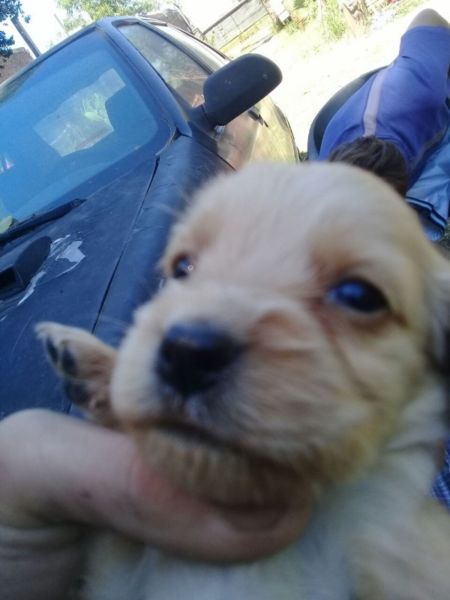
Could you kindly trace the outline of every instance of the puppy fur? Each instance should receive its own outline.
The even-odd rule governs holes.
[[[179,559],[107,533],[95,545],[83,598],[90,600],[170,600],[183,597],[210,600],[222,598],[324,600],[449,600],[450,516],[428,494],[436,472],[438,449],[448,434],[446,420],[448,355],[446,345],[450,303],[450,267],[423,235],[415,214],[391,188],[370,174],[339,164],[279,165],[252,165],[235,174],[221,177],[203,189],[173,231],[162,264],[167,283],[154,299],[137,310],[134,322],[117,352],[80,330],[47,323],[39,326],[52,360],[72,394],[101,423],[130,432],[146,458],[190,491],[227,505],[298,506],[313,496],[314,512],[302,539],[276,555],[249,565],[220,566]],[[185,399],[161,381],[155,366],[166,331],[181,323],[207,323],[227,333],[241,351],[214,386]],[[350,302],[342,289],[347,282],[362,284],[369,305]],[[175,276],[180,265],[189,265],[181,278]]]

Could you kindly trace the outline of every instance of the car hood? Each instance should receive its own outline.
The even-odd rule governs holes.
[[[31,248],[48,245],[48,255],[37,268],[25,290],[9,298],[0,299],[0,351],[2,359],[0,363],[0,417],[8,413],[13,405],[14,410],[29,406],[50,405],[58,410],[67,410],[67,404],[56,378],[50,377],[40,345],[35,339],[34,328],[38,322],[51,320],[93,331],[115,270],[132,231],[155,171],[156,160],[150,161],[145,162],[133,167],[130,171],[93,194],[82,204],[60,219],[44,225],[6,246],[0,256],[0,278],[21,253]]]
[[[92,331],[107,343],[116,345],[123,335],[136,307],[150,298],[164,282],[156,267],[164,250],[169,232],[176,215],[185,208],[187,198],[211,176],[231,168],[213,152],[191,138],[180,136],[168,145],[158,157],[135,166],[132,170],[95,193],[83,203],[56,221],[44,225],[5,247],[0,259],[0,296],[2,274],[17,254],[28,248],[48,249],[48,254],[38,267],[24,291],[0,302],[0,417],[23,408],[44,407],[66,412],[71,408],[34,332],[36,324],[43,321],[54,321]]]

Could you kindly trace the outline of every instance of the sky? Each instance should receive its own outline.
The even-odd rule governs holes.
[[[29,24],[22,22],[35,43],[40,50],[44,51],[56,42],[60,41],[65,35],[64,31],[57,21],[55,17],[57,10],[55,0],[22,0],[22,4],[25,14],[30,16],[30,20]],[[11,24],[5,25],[5,32],[14,36],[15,42],[15,46],[26,46],[21,37]]]
[[[28,32],[39,49],[44,51],[63,38],[65,34],[55,15],[57,13],[56,0],[22,0],[22,4],[25,14],[30,16],[30,24],[24,24]],[[236,4],[238,0],[181,0],[182,8],[194,25],[201,29],[205,29],[217,19],[228,11]],[[10,24],[5,27],[5,31],[14,36],[16,47],[26,45],[13,26]],[[59,10],[59,17],[63,16]]]

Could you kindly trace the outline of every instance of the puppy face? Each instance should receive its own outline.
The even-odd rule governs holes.
[[[329,482],[350,478],[371,463],[400,426],[401,414],[437,377],[432,368],[438,342],[433,332],[439,312],[445,310],[439,295],[447,284],[447,266],[425,239],[413,213],[389,187],[368,174],[347,166],[318,164],[305,166],[267,165],[253,166],[214,182],[202,192],[176,228],[162,263],[168,282],[155,299],[141,309],[119,353],[111,387],[113,410],[121,422],[136,435],[146,455],[186,487],[222,502],[269,504],[300,501],[304,493],[318,492]]]

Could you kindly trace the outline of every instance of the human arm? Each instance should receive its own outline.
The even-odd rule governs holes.
[[[417,14],[412,21],[408,27],[409,30],[415,27],[422,26],[446,27],[449,28],[450,24],[438,13],[431,9],[424,9]]]

